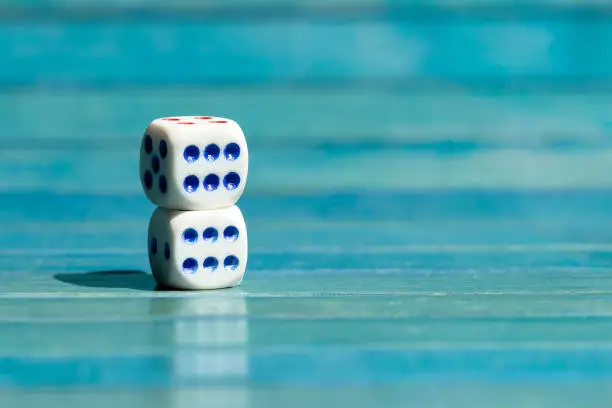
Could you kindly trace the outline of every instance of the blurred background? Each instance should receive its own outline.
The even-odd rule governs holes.
[[[610,400],[612,313],[612,245],[612,10],[608,0],[0,0],[0,333],[0,406],[98,406],[128,407],[141,406],[186,407],[205,397],[169,392],[169,403],[148,391],[123,398],[103,387],[165,387],[209,384],[233,386],[208,400],[227,398],[231,407],[329,406],[349,395],[354,406],[401,406],[406,401],[420,401],[420,406],[572,407],[605,406]],[[147,224],[153,208],[142,192],[137,168],[143,129],[156,117],[194,114],[230,117],[243,126],[250,148],[249,179],[241,205],[249,230],[249,273],[236,291],[195,295],[155,292],[147,258]],[[66,400],[52,391],[84,388],[83,399]],[[467,386],[457,380],[493,382]],[[331,390],[333,384],[360,390]]]
[[[412,189],[473,188],[519,189],[600,188],[612,184],[608,165],[612,163],[610,106],[612,87],[612,5],[602,0],[175,0],[0,0],[0,189],[7,191],[44,191],[107,194],[141,194],[137,170],[139,138],[149,121],[158,116],[197,114],[227,116],[239,122],[247,133],[253,160],[247,190],[249,194]]]

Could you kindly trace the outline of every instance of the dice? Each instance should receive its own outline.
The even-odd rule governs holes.
[[[242,130],[235,121],[224,118],[208,116],[176,116],[156,119],[149,124],[142,138],[140,153],[140,172],[141,184],[148,199],[158,207],[179,210],[210,210],[230,207],[236,203],[242,195],[247,180],[249,159],[246,140]]]
[[[147,198],[158,207],[151,216],[148,235],[148,250],[151,269],[158,284],[170,288],[192,290],[229,288],[240,284],[245,274],[248,248],[246,225],[242,213],[235,204],[240,199],[246,184],[249,160],[246,139],[239,125],[234,121],[226,118],[207,116],[177,116],[155,119],[149,124],[142,138],[140,150],[140,179]]]
[[[148,250],[151,269],[158,284],[165,287],[188,290],[215,289],[227,288],[240,285],[246,271],[248,240],[246,226],[242,213],[236,205],[227,208],[204,211],[185,211],[157,208],[151,216],[148,233]]]

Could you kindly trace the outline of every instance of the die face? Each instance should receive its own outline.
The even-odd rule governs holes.
[[[207,116],[182,116],[156,119],[149,126],[143,137],[141,149],[141,181],[148,199],[158,206],[170,209],[185,210],[205,210],[226,208],[236,203],[242,195],[247,181],[249,156],[246,140],[240,126],[232,120]],[[149,148],[147,136],[151,138],[153,147]]]
[[[246,269],[248,250],[248,239],[245,221],[238,207],[233,206],[229,208],[205,211],[181,211],[159,208],[155,210],[151,219],[149,231],[149,242],[158,241],[158,249],[156,255],[149,251],[154,276],[160,284],[179,289],[216,289],[237,286],[242,280]],[[159,248],[162,240],[164,247]]]
[[[173,187],[169,173],[170,166],[169,163],[169,144],[167,136],[161,131],[150,126],[145,132],[141,140],[140,157],[140,178],[142,187],[148,199],[154,203],[163,202],[167,201],[173,195],[171,190]]]
[[[155,211],[153,214],[149,223],[148,234],[148,255],[151,268],[154,277],[158,283],[166,281],[165,277],[168,270],[167,265],[171,258],[171,232],[169,228],[169,224],[162,213]]]

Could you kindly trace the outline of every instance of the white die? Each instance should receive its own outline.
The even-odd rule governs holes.
[[[249,156],[245,137],[240,127],[235,121],[223,118],[206,116],[182,116],[157,119],[150,123],[143,135],[140,152],[140,173],[141,183],[147,197],[156,206],[179,210],[208,210],[228,207],[235,204],[243,193],[247,179]]]
[[[236,286],[240,284],[245,274],[248,255],[248,240],[245,222],[240,210],[236,205],[228,208],[205,211],[183,211],[158,208],[153,212],[149,225],[148,238],[148,250],[151,269],[158,284],[175,289],[218,289]]]

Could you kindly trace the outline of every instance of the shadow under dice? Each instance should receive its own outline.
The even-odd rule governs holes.
[[[206,116],[183,116],[157,119],[148,126],[142,139],[140,154],[140,173],[142,186],[148,199],[157,206],[170,209],[183,210],[206,210],[226,208],[235,204],[243,193],[247,179],[249,158],[245,136],[237,123],[229,119]]]
[[[248,243],[246,226],[242,213],[236,205],[229,208],[205,211],[181,211],[158,208],[154,211],[149,224],[148,240],[149,244],[149,259],[154,277],[160,285],[181,289],[217,289],[237,286],[243,279],[247,265]]]

